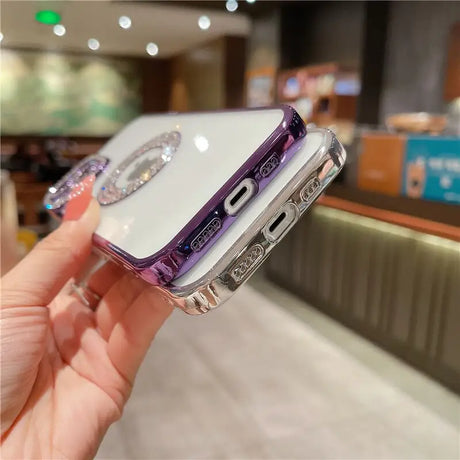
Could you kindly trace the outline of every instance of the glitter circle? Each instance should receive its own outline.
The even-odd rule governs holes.
[[[86,177],[92,173],[96,176],[104,170],[110,159],[98,155],[94,155],[84,159],[73,168],[54,185],[50,187],[44,199],[45,208],[49,210],[58,210],[66,204],[68,200],[73,187],[80,182]]]
[[[176,131],[172,131],[160,135],[141,146],[132,153],[113,170],[98,193],[97,198],[101,205],[109,205],[117,202],[130,195],[152,179],[172,158],[180,143],[181,139],[180,133]],[[151,154],[153,150],[155,155],[146,167],[142,169],[142,163],[140,170],[132,172],[128,177],[128,183],[121,185],[118,183],[120,178],[125,171],[145,154]]]

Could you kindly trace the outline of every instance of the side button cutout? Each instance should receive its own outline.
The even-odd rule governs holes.
[[[319,179],[315,176],[309,179],[306,184],[302,189],[300,193],[300,196],[303,201],[308,203],[311,199],[315,197],[318,190],[321,186]]]

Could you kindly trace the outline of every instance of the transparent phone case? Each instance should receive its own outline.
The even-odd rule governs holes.
[[[289,106],[283,105],[276,107],[211,112],[158,114],[144,115],[134,120],[102,147],[98,154],[83,160],[50,189],[44,200],[46,208],[55,216],[62,217],[73,186],[90,174],[96,175],[93,194],[101,206],[100,223],[93,237],[93,244],[110,257],[154,285],[166,285],[192,268],[232,226],[246,206],[261,193],[290,162],[302,144],[306,129],[301,117]]]
[[[272,250],[288,232],[303,214],[327,187],[340,171],[346,161],[346,152],[332,131],[325,129],[313,129],[308,133],[321,133],[324,138],[322,144],[311,158],[279,192],[262,213],[257,216],[252,223],[236,242],[218,261],[207,273],[181,286],[173,285],[162,289],[166,294],[170,304],[181,309],[189,314],[198,315],[205,313],[219,306],[231,297],[236,290],[249,278],[268,256]],[[273,238],[269,230],[283,214],[289,219],[289,223],[277,238]]]

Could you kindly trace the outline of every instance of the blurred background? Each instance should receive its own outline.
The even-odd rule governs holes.
[[[82,158],[95,152],[130,120],[145,112],[192,111],[291,103],[307,122],[333,129],[348,149],[348,162],[338,179],[276,249],[261,271],[223,307],[199,319],[175,312],[152,346],[122,420],[112,427],[99,452],[100,458],[352,458],[460,458],[460,2],[265,1],[259,0],[184,1],[1,1],[1,225],[2,273],[7,271],[55,226],[41,206],[45,190]]]

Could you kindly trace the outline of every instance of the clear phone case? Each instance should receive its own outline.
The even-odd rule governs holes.
[[[269,108],[177,114],[143,115],[132,122],[100,149],[97,155],[84,159],[50,189],[45,198],[45,207],[56,216],[62,216],[73,186],[91,173],[96,176],[92,194],[101,204],[101,219],[93,239],[94,244],[103,252],[154,285],[166,285],[192,268],[239,218],[240,213],[276,176],[291,160],[301,145],[306,132],[305,125],[293,108],[283,105]]]
[[[298,169],[291,179],[276,192],[262,212],[257,215],[237,239],[235,243],[220,256],[204,274],[200,274],[198,268],[193,271],[199,275],[190,272],[183,277],[176,280],[176,284],[162,289],[166,294],[172,306],[178,307],[189,314],[196,315],[202,314],[221,305],[247,280],[269,255],[272,250],[338,174],[346,161],[346,152],[332,131],[325,129],[313,129],[308,132],[303,149],[307,149],[312,136],[323,136],[320,144]],[[275,178],[271,191],[277,182],[281,182],[281,178]],[[206,264],[207,255],[199,264]],[[262,194],[268,194],[271,190],[265,190]],[[250,213],[252,205],[246,212]],[[216,245],[222,244],[219,240]]]

